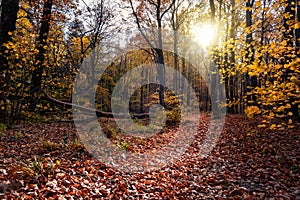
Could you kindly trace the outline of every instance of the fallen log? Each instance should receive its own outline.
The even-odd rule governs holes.
[[[63,101],[54,98],[45,92],[46,91],[41,90],[42,93],[44,94],[45,98],[56,103],[72,107],[74,107],[83,111],[84,111],[83,115],[93,115],[96,113],[98,117],[116,118],[124,118],[129,115],[127,114],[129,113],[117,113],[107,112],[101,111],[97,109],[86,107],[79,105]],[[137,118],[141,119],[144,118],[149,117],[149,113],[138,113],[136,114],[132,114],[131,117],[133,118]]]

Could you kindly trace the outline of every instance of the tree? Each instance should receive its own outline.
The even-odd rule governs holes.
[[[64,81],[69,80],[67,70],[71,68],[66,66],[65,53],[62,34],[61,27],[67,20],[61,11],[65,8],[62,2],[56,2],[54,12],[56,14],[48,17],[55,20],[50,20],[49,24],[44,27],[47,20],[42,23],[41,16],[46,16],[46,8],[43,15],[39,2],[35,1],[26,2],[21,0],[17,18],[15,31],[10,32],[11,39],[3,45],[6,49],[6,57],[8,64],[6,68],[0,68],[4,70],[5,78],[4,83],[5,87],[3,91],[1,89],[1,95],[4,99],[4,105],[1,101],[1,109],[5,111],[5,121],[9,123],[14,123],[26,116],[27,117],[34,116],[39,112],[28,113],[29,104],[43,109],[38,110],[42,112],[45,107],[49,108],[48,105],[42,106],[41,101],[36,101],[31,97],[34,86],[40,86],[45,83],[49,87],[44,89],[48,90],[60,88],[55,95],[59,92],[62,87],[66,88],[70,85],[63,85]],[[58,83],[62,84],[53,86],[57,79],[61,79]],[[73,3],[65,1],[71,9]],[[40,72],[36,69],[42,69],[42,75],[38,76]],[[41,11],[39,14],[32,11]],[[62,73],[65,76],[62,82]],[[33,93],[39,93],[36,89]],[[68,94],[64,92],[62,96]],[[43,63],[39,62],[43,59]],[[34,79],[39,81],[32,81]],[[41,33],[47,33],[46,35]],[[45,77],[47,74],[47,80]]]
[[[6,48],[2,45],[10,41],[12,33],[16,28],[17,15],[19,8],[19,0],[2,0],[1,3],[1,10],[0,29],[0,49],[1,55],[0,53],[1,76],[3,73],[2,69],[3,70],[6,66],[7,68],[7,61],[5,53]]]
[[[12,32],[15,31],[16,27],[17,15],[19,8],[19,0],[2,0],[1,2],[1,6],[0,27],[0,86],[1,90],[5,88],[6,85],[4,79],[8,80],[7,79],[5,75],[4,71],[8,69],[7,50],[4,44],[10,41],[11,39]],[[0,96],[0,104],[2,104],[3,105],[7,103],[5,99],[5,95],[4,97],[1,91]],[[0,108],[0,112],[1,116],[2,116],[7,116],[7,114],[3,108]],[[0,121],[5,120],[5,117],[3,117]]]
[[[86,6],[81,15],[81,19],[75,19],[78,26],[77,33],[77,37],[71,36],[72,41],[78,41],[75,43],[71,43],[74,47],[79,47],[79,52],[75,52],[71,52],[72,56],[74,53],[79,55],[77,63],[78,63],[78,67],[84,64],[84,58],[89,54],[90,54],[89,58],[88,69],[85,73],[87,80],[88,84],[87,88],[94,88],[98,86],[98,81],[96,75],[99,74],[97,66],[99,64],[99,60],[108,58],[103,58],[101,52],[105,51],[104,50],[104,42],[111,37],[113,32],[118,32],[119,28],[115,26],[114,22],[115,16],[113,11],[107,0],[98,0]],[[89,104],[93,106],[94,100],[93,92],[90,92],[89,96]],[[87,23],[84,27],[83,22]],[[90,91],[89,89],[86,91]]]
[[[300,1],[298,0],[295,1],[296,9],[297,16],[294,17],[296,17],[295,32],[296,48],[296,53],[298,58],[300,58]]]
[[[248,63],[249,64],[253,63],[254,59],[255,53],[253,46],[253,31],[251,30],[252,28],[253,23],[252,22],[253,13],[252,13],[254,2],[255,4],[255,0],[247,0],[246,3],[246,44],[248,47],[247,51],[246,58],[245,58]],[[249,76],[248,72],[246,75],[246,77],[245,88],[247,97],[247,101],[246,103],[251,105],[255,104],[256,100],[256,96],[251,93],[251,90],[257,86],[257,77],[255,76]]]
[[[287,42],[287,50],[288,50],[285,55],[284,60],[289,66],[293,61],[295,57],[294,56],[296,53],[296,57],[299,58],[300,52],[299,48],[300,40],[299,42],[300,36],[300,26],[299,22],[300,18],[299,19],[300,14],[298,13],[300,9],[300,5],[298,1],[288,0],[286,2],[286,4],[284,14],[283,27],[284,25],[284,38]],[[300,121],[299,108],[298,108],[300,104],[299,99],[299,97],[295,96],[290,98],[290,102],[291,106],[290,111],[293,113],[294,119]],[[290,81],[287,79],[291,79],[295,73],[292,69],[288,68],[284,74],[283,76],[283,80],[286,81]],[[299,82],[300,78],[298,75],[298,81],[296,82]],[[293,51],[289,51],[290,48]]]
[[[170,11],[171,13],[171,21],[170,19],[172,30],[173,30],[174,50],[174,69],[178,71],[181,69],[179,69],[178,50],[178,33],[180,30],[180,29],[188,19],[188,15],[190,11],[190,9],[192,5],[192,1],[189,1],[187,2],[183,0],[176,0],[173,5]],[[177,90],[178,86],[180,83],[179,77],[174,76],[176,77],[174,77],[175,90]],[[183,4],[187,3],[187,5],[186,6]]]
[[[38,53],[36,56],[36,60],[34,68],[35,68],[32,75],[32,80],[31,93],[33,94],[33,98],[31,102],[31,108],[33,112],[36,107],[36,103],[37,105],[36,98],[38,97],[38,93],[40,92],[42,84],[42,81],[43,67],[45,59],[45,53],[47,45],[47,41],[50,29],[50,25],[52,9],[53,5],[53,0],[45,0],[43,8],[43,11],[41,25],[39,32],[38,42],[37,47]]]
[[[164,76],[165,76],[164,65],[165,63],[163,49],[163,37],[162,33],[163,25],[163,19],[167,12],[171,9],[175,2],[175,0],[170,1],[166,1],[156,0],[157,1],[150,0],[138,2],[138,6],[136,8],[133,0],[129,0],[130,6],[138,28],[147,43],[155,54],[155,59],[158,66],[158,79],[160,82],[160,90],[159,95],[160,105],[164,106],[164,87],[165,83]],[[154,27],[155,27],[154,33],[156,36],[153,43],[147,32],[152,29],[152,32]]]
[[[256,22],[246,29],[246,33],[253,32],[252,48],[254,57],[251,62],[245,63],[242,67],[250,77],[255,77],[258,81],[255,88],[251,88],[251,96],[255,97],[255,105],[249,105],[245,111],[248,116],[252,117],[256,114],[262,114],[269,119],[276,117],[283,120],[282,124],[272,124],[269,128],[279,128],[284,129],[284,126],[291,127],[294,119],[299,120],[299,87],[297,75],[299,72],[299,61],[297,58],[295,37],[296,19],[294,10],[296,9],[295,4],[291,1],[285,1],[285,5],[279,2],[257,1],[255,5],[255,9],[253,13],[253,17]],[[275,10],[281,11],[273,15]],[[266,126],[265,121],[261,126]]]

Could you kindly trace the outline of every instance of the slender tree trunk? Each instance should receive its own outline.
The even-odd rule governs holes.
[[[224,66],[226,72],[225,73],[224,83],[225,85],[226,105],[226,111],[231,114],[232,113],[230,103],[231,103],[230,90],[230,75],[227,71],[230,66],[229,60],[229,56],[227,51],[226,51],[223,58]],[[225,41],[228,41],[230,36],[228,35],[229,31],[230,33],[229,20],[226,20],[226,30]],[[225,5],[224,6],[225,8]]]
[[[200,110],[204,110],[204,109],[203,106],[204,108],[203,97],[203,80],[202,82],[203,77],[201,75],[200,77],[200,86],[199,90],[200,88],[199,95],[200,109]],[[195,76],[193,77],[194,79],[194,83],[196,83]],[[194,84],[195,86],[197,85],[195,84]]]
[[[295,31],[296,47],[296,54],[299,59],[300,57],[300,28],[297,28]],[[297,14],[296,18],[296,22],[300,23],[300,0],[296,0],[296,12]]]
[[[242,74],[240,74],[240,95],[239,93],[240,105],[239,103],[240,108],[239,112],[240,114],[244,113],[244,97],[245,91],[244,93],[245,89],[245,76]]]
[[[220,22],[222,19],[222,10],[223,0],[219,0],[219,18],[218,16]]]
[[[186,76],[186,78],[189,84],[188,84],[186,92],[187,104],[189,107],[191,102],[191,98],[190,100],[191,85],[192,81],[191,80],[191,71],[192,65],[190,61],[192,59],[192,55],[190,51],[189,53],[189,61],[187,65]]]
[[[297,28],[295,31],[296,47],[296,52],[297,58],[300,58],[300,28]],[[296,0],[296,5],[297,21],[295,22],[300,23],[300,0]],[[294,105],[293,106],[293,114],[296,116],[298,116],[298,121],[300,121],[299,108],[299,103],[298,103]],[[299,80],[300,78],[298,74],[298,84],[300,84],[300,80]]]
[[[206,112],[210,111],[210,104],[211,106],[210,99],[209,90],[207,86],[206,91]]]
[[[46,49],[48,36],[50,29],[51,14],[52,12],[53,0],[46,0],[44,4],[43,11],[41,27],[40,28],[37,47],[39,52],[38,53],[36,57],[36,61],[35,68],[32,75],[32,80],[31,93],[33,96],[31,104],[31,108],[33,111],[36,107],[36,103],[37,105],[36,99],[38,96],[38,92],[40,91],[42,84],[42,79],[43,67],[45,59],[44,53],[45,54],[46,53]]]
[[[227,74],[224,79],[225,89],[226,100],[227,108],[227,112],[231,114],[231,107],[229,107],[230,101],[230,94],[229,92],[230,88],[229,77]]]
[[[287,5],[285,8],[285,13],[289,13],[290,18],[284,18],[284,27],[285,29],[284,34],[284,38],[287,42],[287,47],[295,48],[296,52],[298,49],[297,56],[298,58],[299,56],[299,33],[299,29],[295,29],[288,23],[292,20],[298,21],[299,23],[299,18],[300,14],[297,12],[300,10],[299,6],[300,7],[297,3],[299,3],[300,2],[296,1],[296,5],[294,0],[287,0]],[[293,114],[294,119],[300,121],[299,109],[298,108],[299,103],[295,102],[300,98],[291,97],[290,101],[292,106],[291,107],[291,111]],[[286,80],[288,79],[289,75],[292,71],[289,69],[287,69],[283,76],[283,79]],[[293,60],[292,59],[288,53],[285,57],[285,62],[286,64],[291,62]],[[295,42],[294,44],[294,40],[296,40]]]
[[[215,12],[216,14],[215,4],[214,0],[208,0],[210,1],[210,5],[211,17],[212,22],[216,21],[215,20]]]
[[[174,66],[175,70],[179,71],[178,60],[178,46],[177,48],[178,42],[178,29],[177,14],[177,10],[176,5],[174,2],[173,6],[171,22],[172,27],[173,31],[173,38],[174,42],[173,47],[174,54],[173,52],[174,62]],[[177,92],[178,87],[177,82],[178,84],[178,78],[180,78],[176,75],[175,77],[174,75],[173,85],[174,83],[175,92]]]
[[[181,58],[182,62],[182,75],[185,76],[186,74],[186,63],[185,56],[184,56]],[[182,93],[184,93],[185,87],[184,86],[184,82],[185,81],[181,80],[181,84],[180,88]]]
[[[174,29],[173,31],[174,43],[174,66],[175,70],[179,72],[178,57],[178,46],[177,48],[178,42],[178,35],[177,30]],[[178,88],[177,87],[178,78],[179,78],[177,75],[177,73],[175,77],[174,75],[174,81],[175,91],[176,93]]]
[[[253,88],[255,88],[257,85],[257,77],[255,76],[250,77],[248,73],[246,75],[246,86],[245,86],[247,98],[247,104],[254,104],[252,103],[256,102],[256,96],[252,94],[250,94]],[[254,61],[254,50],[252,42],[253,42],[253,34],[251,30],[250,33],[247,33],[246,38],[246,44],[249,46],[247,50],[246,60],[249,65]],[[254,3],[255,0],[248,0],[246,3],[246,27],[247,29],[251,29],[252,25],[252,11]]]
[[[159,98],[160,105],[164,107],[165,103],[164,102],[164,94],[165,76],[165,68],[164,63],[165,65],[163,49],[162,36],[162,26],[161,21],[160,19],[156,19],[158,20],[158,47],[156,50],[157,55],[158,71],[158,78],[160,83]]]
[[[231,0],[231,7],[232,5],[231,12],[231,23],[229,33],[230,42],[232,39],[234,42],[235,38],[235,25],[236,27],[235,20],[235,13],[234,9],[235,5],[235,0]],[[229,74],[229,78],[230,98],[229,98],[231,103],[236,103],[235,95],[235,84],[234,80],[236,75]],[[230,50],[229,59],[230,71],[235,70],[235,53],[232,49]],[[233,114],[235,113],[235,104],[232,104],[229,109],[229,111],[232,115]]]
[[[217,112],[215,112],[213,117],[215,118],[219,118],[220,111],[219,107],[219,103],[221,103],[217,100],[219,100],[218,92],[217,91],[221,89],[219,87],[220,83],[218,82],[219,76],[218,69],[214,64],[213,62],[210,62],[210,95],[211,101],[210,106],[210,110],[212,110],[212,105],[214,105],[215,111]],[[215,2],[214,0],[210,0],[210,15],[211,23],[214,24],[216,23],[215,18],[216,9],[215,6]],[[216,41],[213,41],[213,47],[215,47],[216,43]],[[214,103],[213,101],[214,99]]]
[[[239,105],[237,104],[241,103],[239,101],[239,77],[237,73],[235,76],[234,82],[235,92],[235,100],[236,102],[234,106],[235,114],[239,113]]]
[[[140,107],[139,112],[142,113],[144,112],[144,88],[147,86],[143,85],[145,86],[141,86],[140,92],[140,96],[139,107]],[[145,80],[147,78],[143,76],[145,76],[144,70],[142,70],[141,76],[144,77]]]

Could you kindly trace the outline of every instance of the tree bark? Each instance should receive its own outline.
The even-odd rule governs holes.
[[[19,8],[19,0],[2,0],[1,5],[0,34],[0,75],[2,76],[3,73],[5,69],[9,69],[8,68],[7,54],[5,52],[6,48],[2,45],[4,44],[11,40],[11,35],[8,33],[15,31],[16,29],[16,25],[17,15]]]
[[[285,29],[284,34],[284,38],[287,42],[287,47],[289,47],[293,48],[297,51],[295,56],[299,57],[299,38],[300,30],[294,28],[288,23],[292,20],[296,22],[299,22],[299,18],[300,14],[299,15],[300,6],[298,5],[298,1],[290,0],[286,0],[287,5],[285,8],[285,14],[289,14],[290,18],[284,18],[284,24],[283,24]],[[293,114],[293,118],[299,121],[300,121],[299,109],[298,108],[299,103],[296,103],[298,99],[294,97],[291,97],[290,101],[291,105],[291,111]],[[287,69],[284,74],[283,77],[284,80],[287,80],[290,75],[293,72],[289,69]],[[287,64],[291,62],[293,58],[288,54],[291,54],[287,51],[288,52],[284,60],[285,60],[285,64]],[[299,78],[298,76],[298,80],[299,82]]]
[[[229,111],[231,114],[235,114],[235,106],[236,102],[234,102],[238,99],[235,99],[235,77],[236,75],[229,74],[230,95],[230,99],[229,97],[231,103],[235,103],[231,106],[230,105]],[[231,0],[231,7],[232,5],[231,14],[231,20],[230,31],[229,36],[230,40],[235,40],[235,25],[236,27],[235,21],[236,23],[234,7],[235,7],[235,0]],[[229,57],[230,67],[230,71],[235,70],[235,53],[231,48]]]
[[[1,8],[0,29],[0,85],[1,91],[4,91],[5,83],[8,79],[9,78],[5,76],[5,70],[9,70],[7,56],[8,58],[8,53],[4,52],[8,49],[3,45],[11,40],[11,35],[8,33],[15,31],[16,29],[16,25],[17,15],[19,8],[19,0],[2,0],[1,3]],[[4,109],[4,110],[0,109],[0,113],[1,117],[0,121],[5,122],[3,123],[7,122],[7,118],[6,118],[8,110]],[[0,101],[4,101],[7,97],[1,92],[0,93]]]
[[[211,22],[214,23],[215,21],[215,12],[216,14],[215,4],[214,0],[210,0],[210,4],[211,16]]]
[[[210,67],[210,103],[210,110],[213,111],[213,104],[214,106],[214,110],[213,117],[215,118],[219,118],[220,112],[220,103],[222,102],[219,102],[220,98],[219,94],[217,91],[221,90],[220,85],[219,79],[220,79],[218,71],[218,69],[211,60],[209,65]],[[210,0],[210,16],[211,24],[216,24],[215,17],[216,10],[215,6],[215,2],[214,0]],[[213,41],[212,46],[214,48],[216,44],[216,41]]]
[[[255,88],[257,85],[257,77],[255,76],[250,77],[250,76],[247,72],[246,77],[245,90],[247,97],[247,103],[248,105],[250,101],[252,105],[255,101],[256,103],[256,96],[252,94],[250,94],[253,88]],[[246,44],[249,45],[247,52],[246,58],[249,65],[254,61],[254,50],[252,42],[253,42],[253,34],[251,30],[250,33],[247,33],[246,38]],[[248,0],[246,3],[246,28],[251,29],[253,22],[252,23],[252,18],[253,12],[252,11],[255,0]]]
[[[52,12],[53,0],[46,0],[44,4],[41,25],[39,33],[37,49],[38,49],[38,53],[36,57],[35,66],[35,68],[32,75],[32,80],[31,93],[33,96],[32,100],[30,105],[32,110],[35,110],[37,102],[36,99],[38,99],[38,94],[41,89],[42,84],[42,80],[43,66],[44,65],[46,49],[48,36],[50,29],[51,14]]]
[[[296,47],[296,52],[297,58],[300,58],[300,28],[297,28],[295,31]],[[297,12],[296,20],[297,18],[296,22],[299,23],[300,23],[300,0],[296,0],[296,14]]]

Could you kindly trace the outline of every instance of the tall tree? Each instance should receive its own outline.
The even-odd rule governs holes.
[[[38,53],[36,57],[36,60],[34,68],[35,68],[32,75],[32,80],[31,93],[33,94],[33,98],[31,102],[31,108],[33,111],[36,107],[36,103],[37,103],[36,99],[38,96],[38,91],[39,93],[42,85],[42,81],[43,67],[45,59],[45,55],[47,44],[48,35],[50,30],[51,15],[52,11],[53,4],[53,0],[45,0],[43,10],[41,25],[39,32],[38,42],[37,47]]]
[[[7,48],[3,45],[11,40],[11,36],[13,31],[15,31],[16,27],[17,15],[19,8],[19,0],[3,0],[1,1],[1,5],[0,32],[0,87],[0,91],[2,90],[5,85],[5,83],[4,79],[7,79],[7,75],[6,77],[4,73],[8,68],[8,60],[7,58],[8,54],[6,53],[7,49]],[[0,94],[0,104],[3,104],[5,100],[5,96],[3,96],[2,91]],[[0,112],[1,116],[6,116],[6,114],[4,110],[0,109]],[[5,120],[5,117],[2,118],[1,120]]]
[[[250,64],[253,63],[254,59],[254,54],[255,54],[253,46],[253,31],[250,29],[252,29],[253,21],[253,6],[255,2],[255,0],[247,0],[246,3],[246,40],[247,50],[246,58],[245,58],[248,65],[252,65]],[[246,91],[247,99],[247,104],[252,104],[256,102],[256,96],[252,94],[251,95],[251,90],[257,86],[257,77],[255,76],[250,76],[249,73],[246,73],[246,78],[244,91]]]
[[[178,33],[181,26],[188,20],[188,16],[190,8],[192,5],[192,1],[179,0],[175,0],[175,3],[174,3],[170,12],[171,12],[171,26],[173,31],[174,49],[174,66],[175,70],[179,71],[180,70],[179,68],[178,49]],[[179,81],[179,77],[174,76],[175,91],[176,90],[177,90]],[[187,5],[184,4],[187,3]]]
[[[299,50],[299,42],[300,44],[299,38],[300,34],[299,27],[299,18],[300,14],[298,13],[300,9],[300,5],[298,5],[299,1],[290,0],[286,0],[286,5],[284,13],[284,21],[283,19],[284,27],[284,40],[287,41],[287,49],[284,60],[285,64],[289,64],[293,62],[294,58],[294,54],[295,54],[298,58],[300,53]],[[300,120],[299,110],[298,107],[300,103],[298,99],[292,96],[291,101],[291,112],[292,112],[295,119]],[[287,81],[287,79],[290,79],[291,75],[294,72],[288,68],[285,72],[283,76],[284,81]],[[288,50],[292,49],[295,53]],[[298,82],[300,78],[298,75]]]
[[[296,14],[297,12],[296,19],[295,32],[296,48],[296,54],[299,59],[300,57],[300,1],[298,0],[296,0],[296,4],[295,2],[296,8]]]
[[[161,84],[160,85],[159,97],[160,105],[164,106],[164,95],[165,75],[165,70],[164,66],[165,62],[163,50],[163,37],[162,33],[163,25],[163,19],[166,14],[171,9],[175,2],[175,0],[168,1],[156,0],[157,1],[150,0],[137,2],[139,5],[135,7],[136,4],[131,0],[129,1],[133,16],[135,17],[135,21],[139,30],[146,41],[154,53],[156,62],[158,66],[158,78]],[[146,32],[150,30],[155,26],[155,31],[156,39],[154,37],[155,43],[151,42],[151,38],[146,34],[150,34]],[[146,26],[150,24],[152,27]]]
[[[103,46],[104,41],[110,37],[111,33],[117,32],[119,28],[115,26],[113,21],[115,18],[112,7],[109,4],[107,0],[98,0],[89,4],[85,4],[84,12],[81,17],[81,23],[86,23],[86,26],[79,30],[78,38],[80,41],[80,65],[83,64],[84,57],[90,52],[88,72],[86,72],[88,85],[89,88],[94,88],[97,86],[99,77],[95,77],[98,74],[97,63],[99,63],[99,59],[104,59],[99,57],[100,55],[97,53],[103,51]],[[93,106],[94,98],[92,92],[91,92],[89,100],[89,104]],[[88,44],[85,46],[83,40],[88,38]]]
[[[1,10],[0,29],[0,48],[1,52],[0,57],[1,73],[3,69],[7,64],[7,60],[4,51],[5,51],[5,47],[3,47],[3,44],[8,42],[10,39],[13,31],[15,31],[16,27],[17,14],[19,9],[19,0],[2,0],[1,3]]]
[[[220,104],[224,102],[220,102],[220,95],[223,95],[220,86],[220,81],[219,70],[215,64],[215,62],[210,61],[210,72],[209,76],[210,80],[210,94],[211,100],[210,98],[211,103],[210,107],[213,112],[214,116],[212,117],[217,118],[219,118],[221,109],[220,108]],[[210,23],[214,26],[216,26],[216,18],[215,20],[216,14],[216,9],[215,2],[214,0],[210,0],[209,2],[210,8]],[[217,44],[216,38],[214,38],[211,45],[212,45],[213,50],[218,49],[216,48]]]

